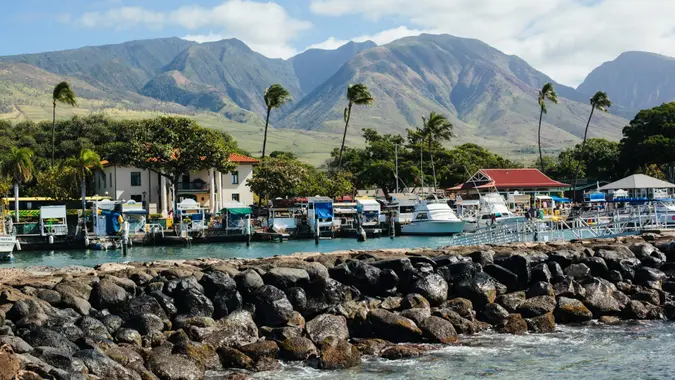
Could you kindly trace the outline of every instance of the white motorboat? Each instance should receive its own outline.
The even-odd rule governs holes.
[[[499,193],[493,192],[481,196],[479,201],[464,201],[458,204],[458,210],[462,210],[459,214],[461,218],[467,222],[464,231],[467,232],[474,232],[479,229],[488,227],[498,224],[510,224],[525,221],[525,217],[516,215],[509,210],[504,199]]]
[[[412,220],[409,224],[401,225],[401,233],[404,235],[410,235],[447,236],[457,234],[463,231],[466,222],[458,218],[455,213],[445,200],[438,200],[436,201],[424,201],[418,204],[414,211]]]
[[[17,241],[15,236],[9,235],[0,235],[0,261],[8,261],[13,259],[13,251],[17,245]]]

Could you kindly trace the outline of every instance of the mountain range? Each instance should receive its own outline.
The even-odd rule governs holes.
[[[557,83],[516,56],[506,54],[478,40],[444,35],[425,34],[415,37],[407,37],[382,46],[369,41],[361,43],[351,42],[335,50],[310,49],[288,60],[266,58],[235,38],[201,44],[176,38],[155,39],[53,52],[0,57],[0,118],[37,119],[49,117],[51,87],[60,80],[69,80],[80,98],[79,114],[103,110],[115,112],[121,109],[141,113],[148,111],[189,115],[208,114],[210,120],[222,119],[221,129],[234,124],[250,127],[252,137],[260,127],[266,110],[262,94],[269,85],[280,82],[291,94],[294,101],[273,113],[272,124],[280,131],[310,131],[314,134],[342,132],[346,86],[360,82],[368,86],[376,99],[374,106],[354,108],[350,133],[356,135],[364,128],[373,128],[384,133],[405,133],[406,129],[420,125],[422,116],[433,110],[447,115],[455,127],[458,142],[475,142],[496,150],[527,151],[536,145],[536,131],[539,115],[537,100],[538,90],[547,82],[553,82],[560,97],[559,105],[550,105],[544,119],[542,138],[546,150],[553,151],[580,141],[590,109],[588,98],[597,90],[605,90],[616,105],[614,114],[595,113],[590,137],[620,138],[622,129],[637,110],[675,99],[675,59],[644,52],[627,52],[593,70],[577,89]]]

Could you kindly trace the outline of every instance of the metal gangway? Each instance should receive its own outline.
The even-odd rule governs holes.
[[[479,230],[473,233],[462,233],[452,237],[449,245],[463,246],[484,245],[495,245],[513,243],[567,241],[579,239],[608,238],[636,234],[648,229],[656,229],[661,230],[675,227],[675,219],[668,215],[659,214],[654,207],[638,207],[628,210],[617,210],[589,213],[569,219],[538,219],[493,225]]]

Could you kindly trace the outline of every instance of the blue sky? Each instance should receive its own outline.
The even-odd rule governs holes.
[[[671,20],[675,10],[675,0],[363,0],[154,0],[8,0],[3,2],[0,20],[3,30],[0,34],[0,55],[49,51],[122,42],[129,40],[175,36],[200,42],[234,37],[242,40],[255,50],[269,57],[288,58],[311,47],[334,48],[350,40],[360,41],[370,39],[381,45],[396,39],[425,32],[450,34],[479,39],[509,54],[516,54],[558,81],[570,85],[577,85],[591,69],[627,50],[644,50],[675,56],[675,23]]]

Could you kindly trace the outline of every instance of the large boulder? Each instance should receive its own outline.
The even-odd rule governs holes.
[[[293,337],[282,341],[279,345],[281,358],[292,361],[300,361],[309,359],[313,357],[318,357],[318,351],[312,340],[302,337]]]
[[[346,285],[350,285],[354,286],[362,292],[366,294],[375,295],[379,293],[378,285],[379,283],[381,269],[359,260],[353,260],[330,269],[329,268],[330,277]]]
[[[476,265],[471,261],[461,261],[438,268],[438,273],[442,275],[447,282],[451,284],[455,284],[472,279],[476,274]]]
[[[259,288],[265,285],[264,281],[258,272],[252,269],[248,269],[235,275],[234,279],[237,285],[237,288],[244,298],[248,297],[252,293]]]
[[[293,287],[305,287],[309,283],[310,277],[307,271],[303,269],[280,267],[274,267],[262,277],[266,284],[274,286],[280,289],[287,289]]]
[[[187,276],[173,279],[166,282],[163,288],[163,292],[169,296],[175,298],[181,293],[190,289],[194,290],[200,293],[204,293],[204,289],[203,287],[194,276]]]
[[[38,298],[47,302],[51,305],[53,306],[57,306],[60,304],[61,300],[61,294],[54,290],[50,289],[39,289],[37,295]]]
[[[660,306],[660,295],[658,291],[653,289],[645,289],[634,293],[630,298],[634,300],[640,301],[647,302],[655,306]]]
[[[58,283],[54,288],[60,294],[62,298],[69,297],[75,297],[87,300],[89,299],[91,294],[92,288],[86,280],[82,279],[74,279],[70,280],[64,280]]]
[[[169,319],[166,313],[158,301],[152,295],[142,295],[137,297],[132,298],[128,301],[125,304],[121,309],[119,315],[123,320],[128,321],[135,317],[147,314],[152,314],[164,321],[168,321]]]
[[[293,317],[293,306],[283,292],[279,289],[270,285],[264,285],[254,291],[251,295],[251,301],[255,307],[255,318],[261,325],[270,326],[280,326],[285,324]]]
[[[361,361],[361,355],[357,348],[345,340],[330,336],[320,344],[320,356],[318,362],[318,367],[322,369],[333,370],[350,368],[359,365]]]
[[[526,292],[522,291],[517,292],[509,293],[501,295],[496,298],[495,302],[500,305],[504,307],[508,312],[512,313],[516,312],[517,308],[527,299]]]
[[[135,316],[128,320],[125,324],[126,327],[137,330],[140,334],[145,335],[155,333],[159,333],[164,329],[165,323],[157,315],[148,313],[149,314],[144,314]]]
[[[484,269],[484,271],[501,283],[507,286],[509,291],[514,291],[519,290],[521,284],[518,275],[500,265],[494,264],[488,264]]]
[[[526,292],[527,298],[530,298],[540,296],[554,296],[555,292],[554,293],[553,286],[548,282],[536,282],[529,286]]]
[[[79,320],[77,325],[83,332],[85,337],[90,338],[96,340],[103,340],[107,339],[110,340],[111,336],[108,331],[107,327],[100,321],[92,317],[84,316]]]
[[[21,338],[16,336],[0,335],[0,347],[7,345],[11,347],[14,353],[20,354],[29,353],[33,352],[33,347]]]
[[[557,307],[555,311],[555,316],[556,320],[562,323],[579,323],[591,320],[593,317],[593,313],[580,301],[576,299],[564,297],[558,297],[557,302]]]
[[[533,267],[531,271],[531,282],[551,282],[553,276],[547,263],[540,263]]]
[[[412,282],[410,290],[411,292],[420,294],[424,297],[433,305],[438,305],[447,300],[448,294],[448,284],[442,276],[432,272],[431,274],[424,276],[418,278]]]
[[[547,313],[545,314],[531,318],[526,318],[526,322],[528,327],[528,330],[534,333],[550,333],[555,331],[555,319],[553,313]]]
[[[163,380],[198,380],[203,379],[205,373],[204,368],[199,366],[197,363],[182,356],[166,354],[160,352],[151,354],[147,362],[147,367],[158,377]]]
[[[646,286],[653,289],[661,289],[662,285],[662,281],[667,277],[665,273],[657,269],[649,267],[641,267],[635,271],[635,283]]]
[[[436,316],[446,320],[450,322],[454,327],[457,332],[461,334],[473,334],[482,330],[479,324],[475,323],[471,320],[462,317],[457,313],[449,309],[437,309],[432,312],[432,316]]]
[[[539,316],[544,314],[549,313],[554,311],[556,306],[556,299],[551,296],[536,296],[538,297],[529,298],[519,305],[517,312],[521,314],[524,318],[531,318]]]
[[[244,344],[254,342],[258,340],[258,328],[251,315],[248,311],[236,311],[224,319],[219,320],[216,327],[212,328],[206,328],[199,338],[199,340],[212,345],[213,347],[218,348],[229,346],[236,344]],[[191,331],[196,333],[200,331],[192,327]]]
[[[483,311],[483,316],[487,322],[493,325],[498,325],[503,323],[509,315],[509,311],[508,311],[498,303],[487,304]]]
[[[225,317],[231,313],[242,308],[243,304],[243,299],[240,293],[235,289],[233,292],[229,291],[221,291],[216,294],[213,298],[213,303],[214,311],[213,318],[218,319]]]
[[[431,306],[428,300],[421,295],[416,293],[410,293],[405,296],[401,302],[401,308],[403,309],[430,308]]]
[[[431,316],[427,318],[419,325],[425,337],[433,342],[445,343],[445,344],[458,342],[457,333],[452,323],[442,318],[434,316]]]
[[[585,284],[584,287],[586,295],[583,301],[584,303],[593,314],[597,318],[604,315],[616,315],[622,311],[626,303],[623,299],[624,296],[622,292],[617,291],[614,285],[605,280],[599,279],[593,279],[593,280]]]
[[[509,270],[517,275],[519,280],[518,289],[513,290],[521,290],[526,288],[528,283],[530,283],[531,279],[531,262],[529,256],[517,255],[513,255],[506,258],[500,258],[500,260],[495,259],[495,263],[500,265]]]
[[[74,296],[67,294],[62,294],[61,307],[70,308],[74,310],[80,314],[85,316],[89,314],[92,308],[90,303],[85,299],[80,297]]]
[[[233,293],[237,291],[237,285],[234,279],[233,279],[226,273],[218,271],[211,271],[211,272],[204,274],[198,283],[202,286],[207,297],[212,298],[218,293],[224,291],[229,293]]]
[[[394,342],[416,342],[421,340],[423,333],[413,321],[404,317],[382,309],[376,309],[369,312],[367,316],[367,320],[371,328],[373,333],[376,337],[388,340]]]
[[[576,280],[582,280],[589,277],[591,274],[591,270],[586,264],[582,263],[575,263],[577,264],[572,264],[566,268],[565,267],[564,273],[568,276],[572,277]]]
[[[248,356],[242,352],[236,349],[229,347],[222,347],[217,350],[221,363],[224,368],[234,368],[251,370],[255,367],[255,362]]]
[[[497,294],[496,282],[493,278],[486,274],[481,272],[476,274],[474,277],[460,282],[455,285],[455,289],[459,296],[470,300],[474,306],[476,310],[481,310],[487,304],[495,301]]]
[[[64,335],[59,332],[49,329],[37,326],[26,329],[20,329],[17,334],[27,343],[34,347],[44,346],[56,348],[67,354],[72,355],[80,349]]]
[[[557,297],[565,297],[574,298],[582,300],[586,297],[586,291],[584,287],[570,276],[566,276],[559,281],[554,284],[553,287],[554,295]]]
[[[275,359],[279,352],[279,348],[276,342],[268,340],[260,340],[262,341],[255,342],[240,346],[239,350],[251,358],[255,361],[257,361],[263,358],[271,358]]]
[[[604,259],[600,257],[593,256],[591,257],[586,257],[582,259],[582,263],[586,265],[590,270],[592,275],[596,277],[606,277],[608,271],[608,267]]]
[[[520,314],[510,314],[504,321],[502,324],[497,327],[497,331],[503,333],[516,334],[518,335],[527,333],[528,328],[527,324]]]
[[[469,319],[473,318],[475,313],[473,309],[473,305],[470,300],[463,298],[459,297],[445,302],[440,306],[443,308],[452,310],[456,312],[461,316],[465,318],[469,318]]]
[[[178,309],[179,313],[194,316],[212,317],[215,309],[213,304],[209,298],[201,292],[194,288],[187,288],[179,292],[176,297],[175,302]]]
[[[307,334],[314,343],[319,344],[326,338],[329,336],[334,336],[340,339],[349,339],[349,331],[346,318],[344,316],[340,316],[328,314],[322,314],[307,322],[305,327],[307,332]]]
[[[73,357],[82,361],[85,365],[88,371],[88,373],[102,379],[121,380],[140,380],[141,378],[139,374],[132,370],[126,368],[120,364],[98,351],[93,349],[86,349],[74,353]]]
[[[13,321],[17,327],[32,326],[56,327],[68,323],[72,323],[80,317],[77,313],[71,314],[63,310],[57,309],[46,302],[38,299],[20,299],[15,302],[6,314],[6,319]]]
[[[331,278],[318,278],[310,283],[306,290],[306,305],[305,309],[301,311],[304,317],[312,317],[325,312],[337,305],[359,298],[359,291],[350,286],[347,286]]]
[[[399,312],[399,316],[400,315],[411,320],[419,326],[422,322],[422,321],[431,316],[431,310],[428,308],[415,308],[413,309],[407,309]]]

